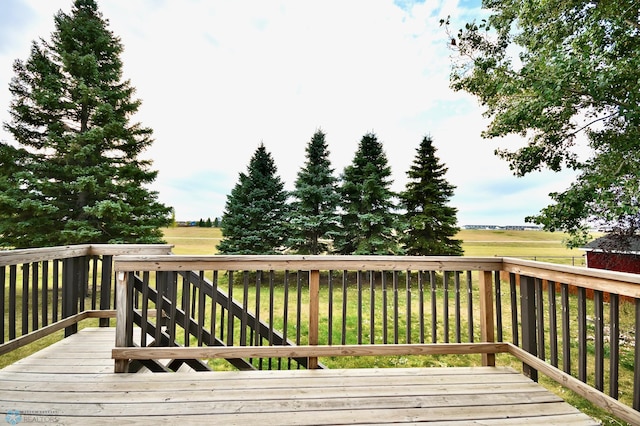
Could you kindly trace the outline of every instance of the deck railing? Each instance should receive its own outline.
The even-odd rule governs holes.
[[[640,276],[636,275],[507,258],[342,256],[173,256],[168,245],[86,245],[0,252],[0,298],[2,302],[0,355],[64,328],[66,334],[75,333],[79,320],[98,317],[103,327],[116,315],[115,371],[126,371],[140,364],[158,371],[171,371],[185,363],[197,370],[208,369],[207,359],[224,358],[240,369],[283,368],[322,368],[323,357],[454,354],[478,356],[483,365],[492,365],[504,356],[513,356],[523,362],[523,371],[536,381],[540,372],[629,423],[640,425],[640,347],[635,340],[640,333]],[[171,360],[167,365],[158,360]]]
[[[100,326],[109,326],[109,318],[115,318],[115,292],[113,267],[113,256],[127,254],[167,254],[171,252],[172,245],[98,245],[100,244],[0,251],[0,300],[2,304],[2,315],[0,315],[0,356],[57,331],[64,329],[67,336],[76,332],[78,322],[86,318],[100,318]]]
[[[640,331],[640,276],[508,258],[307,256],[118,256],[114,265],[117,275],[117,348],[113,350],[117,371],[126,371],[136,362],[165,359],[199,361],[220,358],[232,360],[241,368],[322,367],[318,358],[334,356],[370,356],[449,354],[480,354],[484,365],[494,365],[498,353],[510,354],[523,362],[523,371],[536,381],[540,372],[624,420],[640,425],[640,368],[640,350],[633,340],[628,346],[619,343],[626,336],[636,336]],[[632,369],[632,379],[621,383],[620,368]],[[618,401],[621,393],[633,393],[628,406]],[[143,329],[138,341],[133,339],[134,323]]]

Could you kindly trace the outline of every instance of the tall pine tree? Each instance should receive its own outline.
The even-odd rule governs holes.
[[[334,241],[336,249],[340,254],[356,254],[360,255],[381,254],[396,254],[400,252],[396,234],[397,216],[393,199],[395,195],[390,188],[392,183],[390,179],[391,173],[382,145],[374,133],[367,133],[361,140],[351,165],[345,167],[339,192],[342,198],[340,205],[342,212],[340,229]]]
[[[276,254],[280,253],[287,238],[286,218],[287,214],[287,195],[283,183],[277,174],[277,169],[271,155],[266,150],[263,144],[260,144],[250,161],[247,174],[240,173],[238,182],[227,199],[221,223],[223,239],[217,247],[220,254]]]
[[[14,65],[15,75],[10,84],[12,99],[10,107],[11,121],[3,124],[18,142],[18,147],[0,142],[0,225],[1,245],[16,247],[48,246],[78,243],[145,243],[160,242],[162,237],[160,227],[170,224],[170,209],[157,201],[157,194],[144,187],[155,180],[158,172],[150,170],[151,162],[138,157],[152,142],[152,130],[129,122],[140,106],[140,100],[133,99],[134,89],[128,80],[122,81],[121,42],[108,28],[108,21],[103,18],[94,0],[75,0],[70,15],[60,11],[55,17],[55,29],[49,42],[42,40],[33,43],[27,61],[17,60]]]
[[[404,191],[399,194],[402,207],[407,210],[404,216],[405,228],[401,237],[401,241],[407,254],[412,255],[462,255],[461,241],[453,238],[458,231],[456,215],[457,209],[447,205],[455,188],[445,180],[447,168],[441,164],[430,136],[425,136],[419,147],[413,164],[407,173],[409,178]]]
[[[295,189],[291,195],[295,198],[291,204],[289,248],[301,254],[319,254],[325,252],[329,249],[328,240],[332,239],[337,229],[339,218],[337,214],[337,206],[340,198],[337,192],[337,180],[333,174],[324,133],[319,129],[313,136],[306,148],[306,155],[307,159],[304,167],[299,171],[295,184]]]

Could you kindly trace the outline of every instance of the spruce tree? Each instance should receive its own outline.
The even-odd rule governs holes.
[[[291,211],[289,223],[290,229],[289,248],[301,254],[319,254],[329,250],[328,240],[332,239],[338,226],[339,218],[336,211],[340,196],[337,192],[337,180],[333,174],[324,132],[317,130],[306,147],[306,162],[304,166],[298,173],[295,183],[295,189],[291,195],[295,198],[291,204]]]
[[[49,43],[43,39],[32,43],[30,55],[26,61],[18,60],[14,63],[14,76],[9,87],[12,97],[10,108],[11,120],[3,125],[13,136],[18,144],[0,143],[0,225],[1,245],[19,248],[84,243],[147,243],[162,242],[160,227],[169,225],[171,209],[157,202],[157,193],[148,190],[145,186],[155,180],[158,172],[150,170],[151,162],[138,157],[152,142],[152,130],[129,122],[140,106],[140,100],[133,99],[134,89],[128,80],[122,80],[121,41],[109,29],[94,0],[75,0],[70,15],[60,11],[55,16],[55,29]]]
[[[399,254],[399,247],[396,235],[397,214],[393,199],[395,195],[390,188],[392,183],[390,179],[391,173],[382,145],[374,133],[367,133],[361,140],[351,165],[345,167],[339,192],[342,198],[340,206],[342,211],[340,229],[334,241],[337,251],[342,254],[356,254],[360,255],[377,254]]]
[[[279,254],[283,249],[283,245],[287,237],[286,233],[287,195],[283,183],[277,174],[277,169],[271,156],[262,143],[251,158],[248,168],[248,173],[239,173],[239,180],[227,198],[225,209],[221,223],[223,238],[217,248],[220,254]]]
[[[456,215],[457,209],[447,205],[453,193],[455,187],[448,183],[445,177],[447,170],[436,155],[436,149],[430,136],[425,136],[419,147],[413,164],[407,173],[409,178],[404,191],[399,194],[402,207],[407,210],[404,216],[405,229],[402,234],[401,241],[407,254],[412,255],[462,255],[461,241],[453,238],[458,231]]]

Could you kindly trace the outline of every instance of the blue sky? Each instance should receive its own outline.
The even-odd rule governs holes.
[[[222,216],[226,197],[261,141],[272,155],[287,189],[292,189],[297,173],[304,163],[304,148],[317,129],[324,130],[336,176],[351,162],[361,136],[373,130],[383,144],[393,173],[393,190],[402,190],[422,136],[431,134],[441,160],[448,168],[447,180],[457,187],[450,204],[458,208],[458,224],[523,224],[525,216],[535,214],[549,203],[548,193],[565,189],[572,175],[545,172],[522,178],[513,177],[506,163],[492,154],[497,147],[518,147],[524,141],[517,137],[485,141],[479,136],[487,122],[474,97],[449,89],[450,56],[444,31],[437,22],[448,15],[456,29],[480,13],[479,1],[343,0],[308,1],[304,0],[243,1],[195,0],[98,0],[99,7],[124,45],[124,77],[130,79],[143,103],[135,119],[154,130],[155,143],[144,155],[160,173],[151,188],[159,193],[160,201],[175,208],[178,221]],[[40,37],[48,39],[53,29],[53,15],[59,10],[70,11],[72,0],[0,0],[0,122],[8,121],[9,87],[14,59],[27,59],[31,42]],[[11,141],[11,136],[0,129],[0,140]]]

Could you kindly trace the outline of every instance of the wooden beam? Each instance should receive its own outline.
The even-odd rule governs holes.
[[[308,341],[309,345],[315,346],[318,345],[319,339],[319,296],[320,274],[319,270],[312,270],[309,274],[309,330]],[[318,360],[317,356],[312,356],[308,358],[307,365],[307,369],[318,369]]]
[[[492,271],[482,271],[480,274],[479,286],[480,306],[480,316],[481,338],[482,342],[495,342],[494,312],[493,299]],[[495,354],[491,353],[482,353],[482,364],[485,366],[495,366]]]
[[[117,360],[150,359],[197,359],[220,358],[256,358],[265,357],[282,358],[342,356],[391,356],[404,355],[485,354],[506,353],[508,349],[507,343],[453,343],[449,344],[426,344],[362,345],[340,345],[330,346],[326,345],[276,346],[236,346],[232,347],[222,346],[198,347],[117,347],[112,350],[112,358]]]
[[[115,345],[118,347],[124,347],[127,343],[127,325],[127,309],[128,303],[127,299],[128,293],[127,289],[128,281],[128,273],[118,271],[116,279],[116,334]],[[123,373],[127,371],[128,359],[116,359],[114,367],[114,373]]]
[[[503,271],[532,277],[576,286],[594,290],[599,290],[608,293],[612,293],[635,298],[640,298],[640,275],[636,274],[571,266],[508,258],[504,258],[502,269]]]
[[[323,255],[309,256],[289,256],[275,255],[271,256],[251,255],[216,255],[206,256],[169,255],[165,256],[117,256],[114,260],[114,267],[116,271],[161,271],[232,270],[342,270],[392,271],[423,270],[443,271],[468,270],[499,270],[503,264],[501,258],[491,257],[417,256],[327,256]]]

